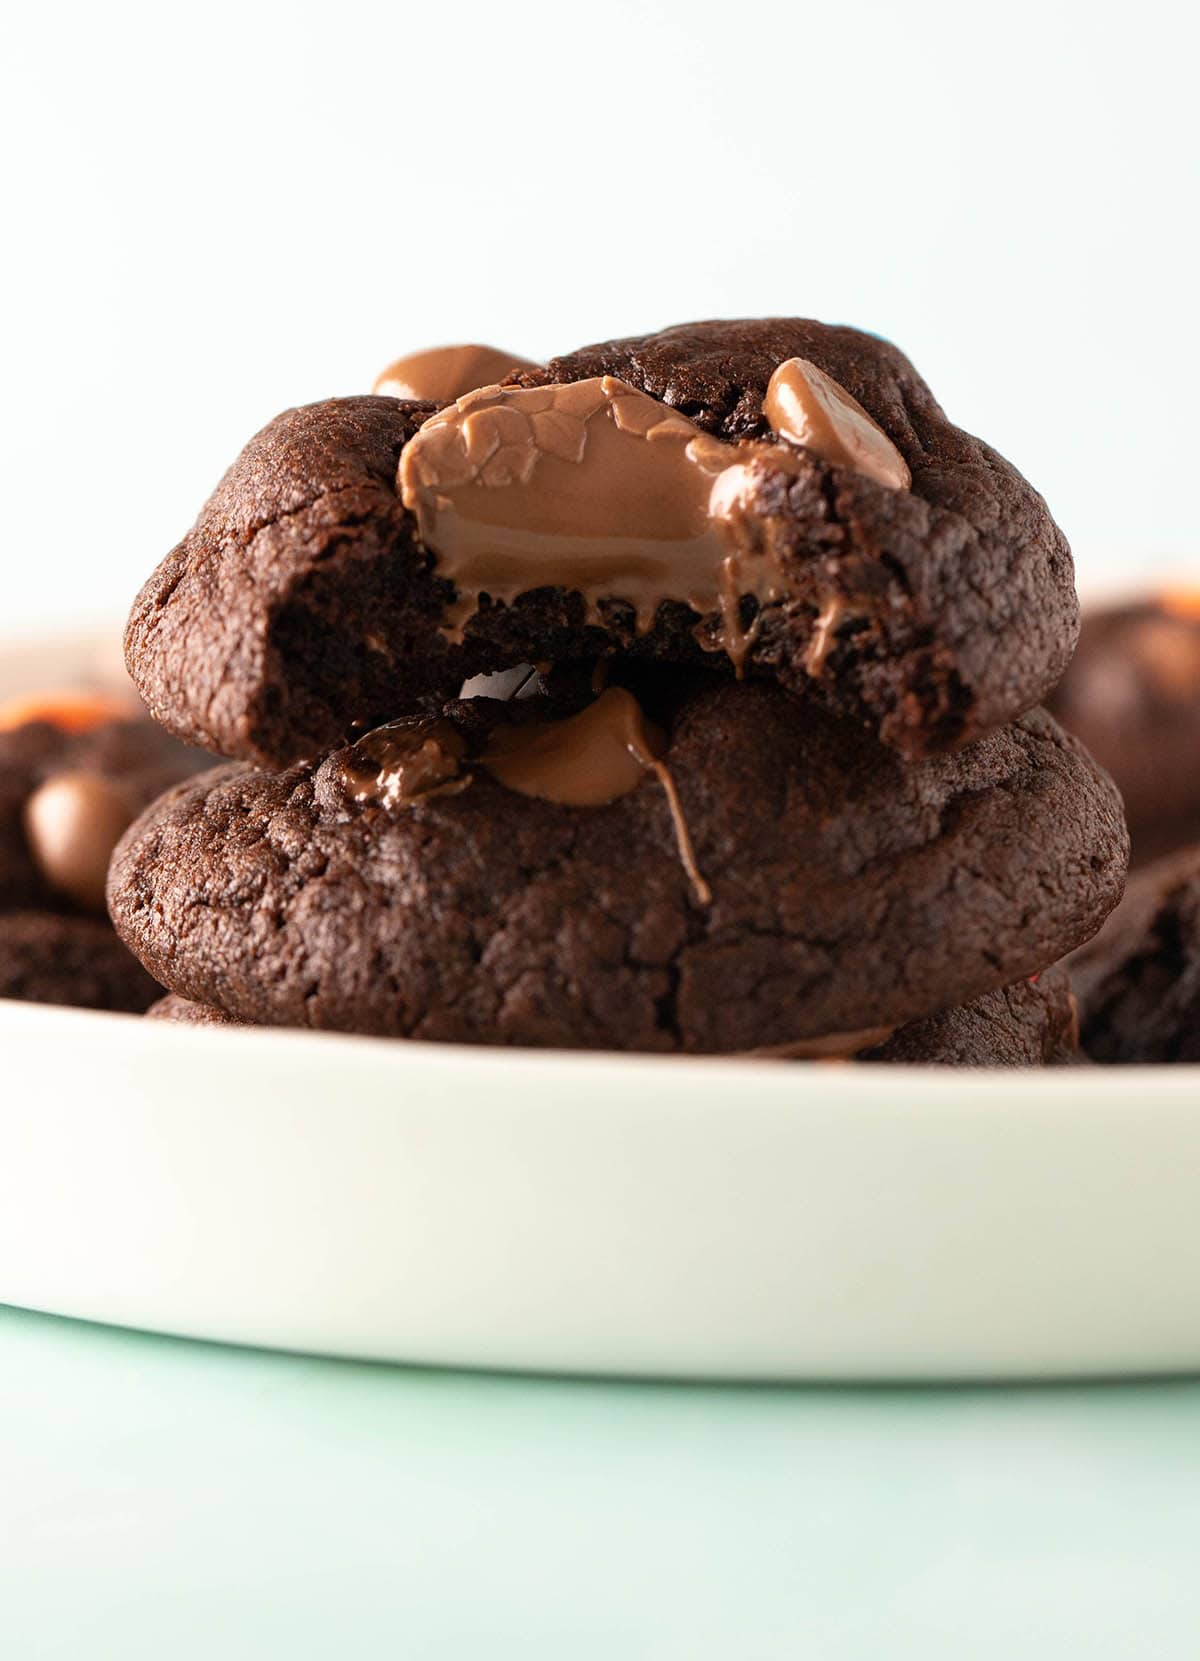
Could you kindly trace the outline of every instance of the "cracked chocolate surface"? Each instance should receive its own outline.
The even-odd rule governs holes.
[[[746,672],[812,691],[829,709],[866,726],[906,757],[946,752],[1014,718],[1038,702],[1064,671],[1078,620],[1069,550],[1039,494],[995,451],[949,424],[926,385],[894,347],[860,332],[790,318],[693,325],[583,349],[519,377],[528,387],[612,375],[655,397],[725,441],[772,438],[761,405],[772,371],[791,356],[808,359],[852,394],[898,448],[912,472],[912,490],[899,491],[793,448],[786,471],[756,464],[750,516],[786,579],[778,599],[742,601],[741,622],[752,634]],[[396,492],[400,452],[434,406],[361,396],[285,412],[253,439],[226,475],[186,538],[164,561],[135,602],[126,638],[129,667],[153,714],[178,735],[221,754],[278,766],[321,754],[349,734],[450,696],[466,677],[525,661],[587,657],[607,649],[684,664],[719,662],[723,620],[668,598],[642,633],[634,606],[616,593],[590,612],[581,594],[547,585],[500,605],[485,595],[466,619]],[[463,623],[462,644],[447,641],[447,616]]]
[[[606,807],[577,809],[515,795],[484,775],[462,794],[421,799],[397,811],[347,798],[337,754],[275,774],[228,766],[176,788],[132,826],[114,856],[108,898],[118,932],[169,990],[249,1021],[455,1041],[696,1052],[745,1050],[833,1032],[905,1023],[1006,986],[1052,962],[1091,935],[1120,896],[1128,839],[1113,786],[1042,711],[953,754],[906,766],[863,731],[767,683],[735,683],[705,674],[668,715],[670,766],[713,903],[697,906],[676,854],[668,807],[652,778]],[[450,704],[448,718],[470,722],[471,705]]]

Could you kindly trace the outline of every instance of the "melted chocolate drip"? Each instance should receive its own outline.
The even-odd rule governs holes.
[[[481,748],[473,752],[465,734],[445,717],[420,717],[392,722],[365,735],[339,760],[341,786],[352,800],[391,809],[425,798],[462,791],[470,785],[473,767],[483,768],[508,790],[571,807],[600,807],[636,789],[648,772],[655,776],[667,799],[680,859],[699,904],[711,904],[711,890],[700,872],[676,786],[664,757],[668,747],[665,734],[645,717],[635,697],[622,687],[608,687],[579,713],[567,717],[497,724]]]

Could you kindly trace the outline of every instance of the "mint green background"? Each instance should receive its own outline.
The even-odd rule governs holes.
[[[1046,1389],[771,1389],[593,1384],[413,1371],[187,1344],[0,1309],[0,1653],[6,1661],[366,1657],[588,1660],[651,1657],[1002,1661],[1200,1655],[1200,1386],[1190,1382]]]

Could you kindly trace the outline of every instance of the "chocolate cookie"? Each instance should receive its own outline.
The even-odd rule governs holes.
[[[119,940],[105,919],[39,910],[0,913],[0,998],[140,1014],[162,991]]]
[[[1030,978],[900,1028],[888,1042],[857,1057],[861,1061],[967,1067],[1022,1067],[1072,1064],[1080,1059],[1077,1012],[1067,971],[1055,965]]]
[[[1124,798],[1135,864],[1144,862],[1200,839],[1200,592],[1180,591],[1086,613],[1076,656],[1049,704],[1062,724],[1080,737],[1094,756],[1112,775]]]
[[[116,714],[111,699],[56,695],[39,711],[31,704],[0,712],[0,997],[134,1011],[142,1010],[160,991],[117,939],[104,915],[104,887],[109,855],[128,823],[162,790],[196,768],[197,760],[149,722],[124,710]],[[5,726],[12,715],[20,724]]]
[[[1091,935],[1120,895],[1128,844],[1113,786],[1041,711],[952,755],[906,765],[859,728],[771,685],[672,674],[636,681],[645,721],[628,690],[616,685],[568,722],[549,720],[536,697],[515,709],[482,699],[366,737],[352,749],[273,775],[230,766],[175,789],[137,821],[118,848],[110,874],[109,907],[120,935],[169,989],[254,1022],[461,1041],[725,1053],[897,1026],[1029,976]]]
[[[185,1024],[223,1026],[237,1026],[247,1024],[215,1007],[203,1004],[172,994],[167,994],[152,1004],[145,1012],[147,1018]]]
[[[1097,1062],[1125,1063],[1200,1062],[1200,849],[1197,845],[1133,874],[1124,900],[1095,939],[1072,957],[1069,966],[1081,1012],[1081,1039],[1084,1050]]]
[[[247,445],[182,543],[166,559],[136,600],[126,637],[128,664],[153,714],[180,736],[226,755],[278,766],[322,753],[351,732],[453,694],[466,677],[524,661],[577,659],[610,649],[678,663],[716,663],[812,690],[829,709],[868,726],[907,757],[947,751],[1016,717],[1040,699],[1066,667],[1078,624],[1070,554],[1042,499],[1007,462],[948,422],[926,386],[897,349],[865,333],[792,319],[697,324],[582,350],[452,405],[428,428],[436,404],[366,396],[285,412]],[[394,385],[437,384],[404,373]]]
[[[1076,1013],[1068,977],[1061,968],[1053,968],[1010,987],[991,992],[974,1001],[902,1026],[882,1044],[838,1058],[877,1063],[974,1067],[1060,1065],[1078,1060],[1078,1037]],[[196,1025],[233,1026],[246,1024],[218,1009],[170,993],[145,1011],[149,1018]]]

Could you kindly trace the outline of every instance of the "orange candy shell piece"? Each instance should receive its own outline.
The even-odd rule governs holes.
[[[1200,621],[1200,586],[1183,586],[1162,592],[1158,597],[1161,608],[1170,615]]]
[[[133,699],[91,690],[55,688],[16,696],[0,702],[0,731],[8,731],[32,722],[46,722],[68,733],[84,733],[112,720],[135,719],[140,711]]]

